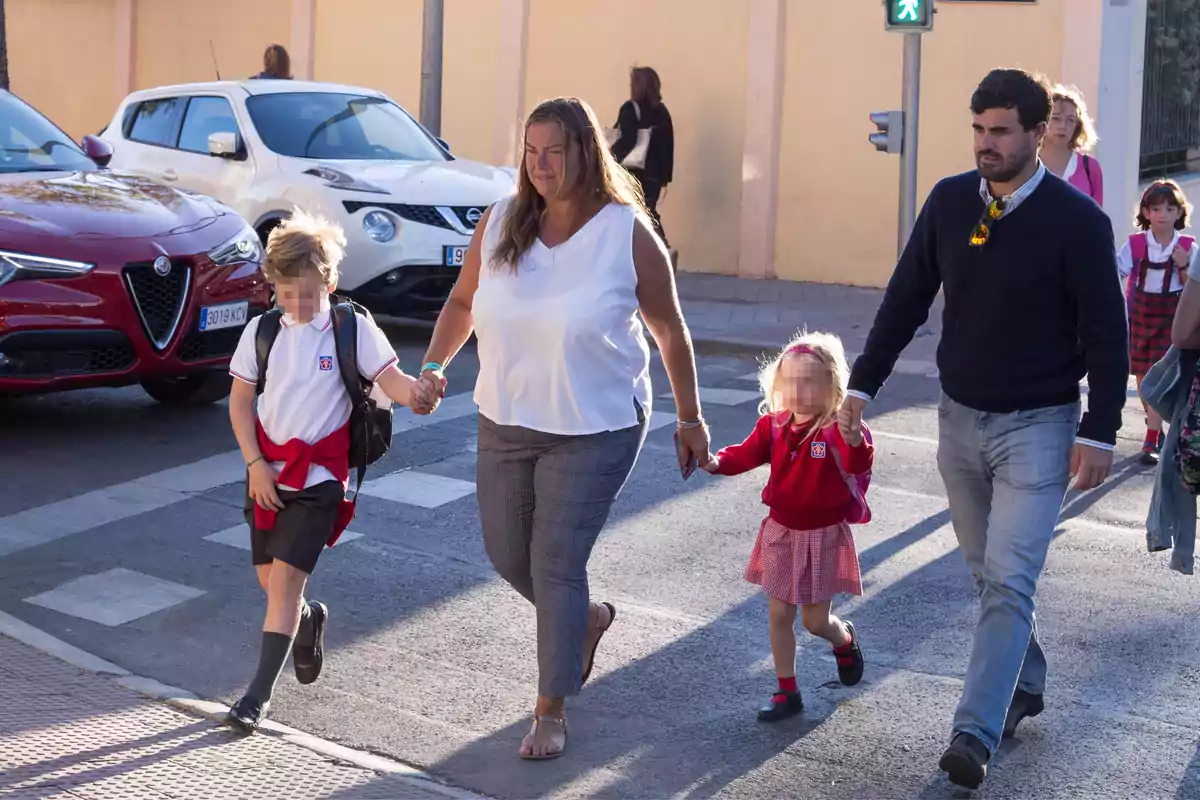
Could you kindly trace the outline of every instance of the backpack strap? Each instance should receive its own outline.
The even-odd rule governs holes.
[[[1143,260],[1147,259],[1148,247],[1146,239],[1147,233],[1143,232],[1139,232],[1130,235],[1129,240],[1131,251],[1131,256],[1134,263],[1134,269],[1138,268]]]
[[[282,322],[282,310],[278,308],[272,308],[261,315],[256,332],[255,343],[257,366],[256,394],[260,395],[264,392],[269,356],[271,350],[280,330]]]
[[[351,420],[356,416],[354,412],[366,404],[370,388],[359,372],[357,357],[357,304],[343,298],[334,298],[335,302],[331,308],[331,315],[339,372],[352,405]],[[360,463],[351,465],[356,471],[356,483],[354,489],[348,493],[348,499],[354,500],[361,489],[367,468],[365,452]]]
[[[1090,170],[1090,159],[1088,155],[1082,153],[1082,161],[1086,177],[1088,181],[1089,189],[1094,188]]]
[[[1196,238],[1192,236],[1180,235],[1179,245],[1185,250],[1183,251],[1190,253],[1196,241]]]

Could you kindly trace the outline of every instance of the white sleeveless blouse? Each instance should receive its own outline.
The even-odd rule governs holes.
[[[472,304],[480,367],[474,397],[481,414],[497,424],[519,426],[550,434],[583,435],[622,429],[638,425],[636,400],[648,418],[651,412],[650,353],[638,312],[637,279],[632,252],[635,210],[610,202],[566,242],[550,249],[539,238],[521,258],[515,273],[508,264],[493,263],[504,216],[513,200],[511,196],[495,204],[483,234],[479,285]]]

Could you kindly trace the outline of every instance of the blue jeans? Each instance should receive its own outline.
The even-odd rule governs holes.
[[[1038,639],[1033,597],[1069,483],[1069,462],[1080,414],[1080,403],[1005,414],[985,413],[963,406],[943,395],[939,407],[938,464],[947,492],[953,527],[982,602],[963,692],[953,723],[953,731],[973,734],[994,751],[1000,742],[1004,721],[1016,687],[1036,695],[1044,692],[1047,662]]]

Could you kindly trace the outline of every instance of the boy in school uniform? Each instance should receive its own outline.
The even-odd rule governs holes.
[[[339,371],[330,303],[345,245],[344,232],[332,223],[298,212],[270,233],[263,272],[273,285],[282,316],[278,333],[271,347],[261,394],[256,339],[262,316],[249,321],[229,366],[234,379],[229,403],[232,426],[248,470],[245,516],[251,532],[252,562],[268,599],[258,668],[243,697],[231,708],[226,722],[245,733],[255,732],[266,713],[273,691],[290,651],[298,681],[306,685],[317,680],[323,665],[323,641],[329,613],[324,603],[304,600],[305,586],[325,545],[332,544],[353,516],[353,503],[345,498],[349,471],[351,401]],[[393,401],[420,411],[430,407],[423,388],[396,367],[397,356],[384,334],[369,318],[357,313],[356,355],[359,372]]]

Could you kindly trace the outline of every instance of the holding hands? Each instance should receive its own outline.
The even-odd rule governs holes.
[[[412,389],[412,401],[410,406],[414,414],[427,415],[435,411],[444,395],[447,381],[440,369],[433,369],[428,367],[421,372]]]
[[[858,447],[863,441],[862,426],[862,414],[866,404],[860,397],[847,396],[842,404],[837,417],[837,423],[840,434],[846,443],[852,447]]]

